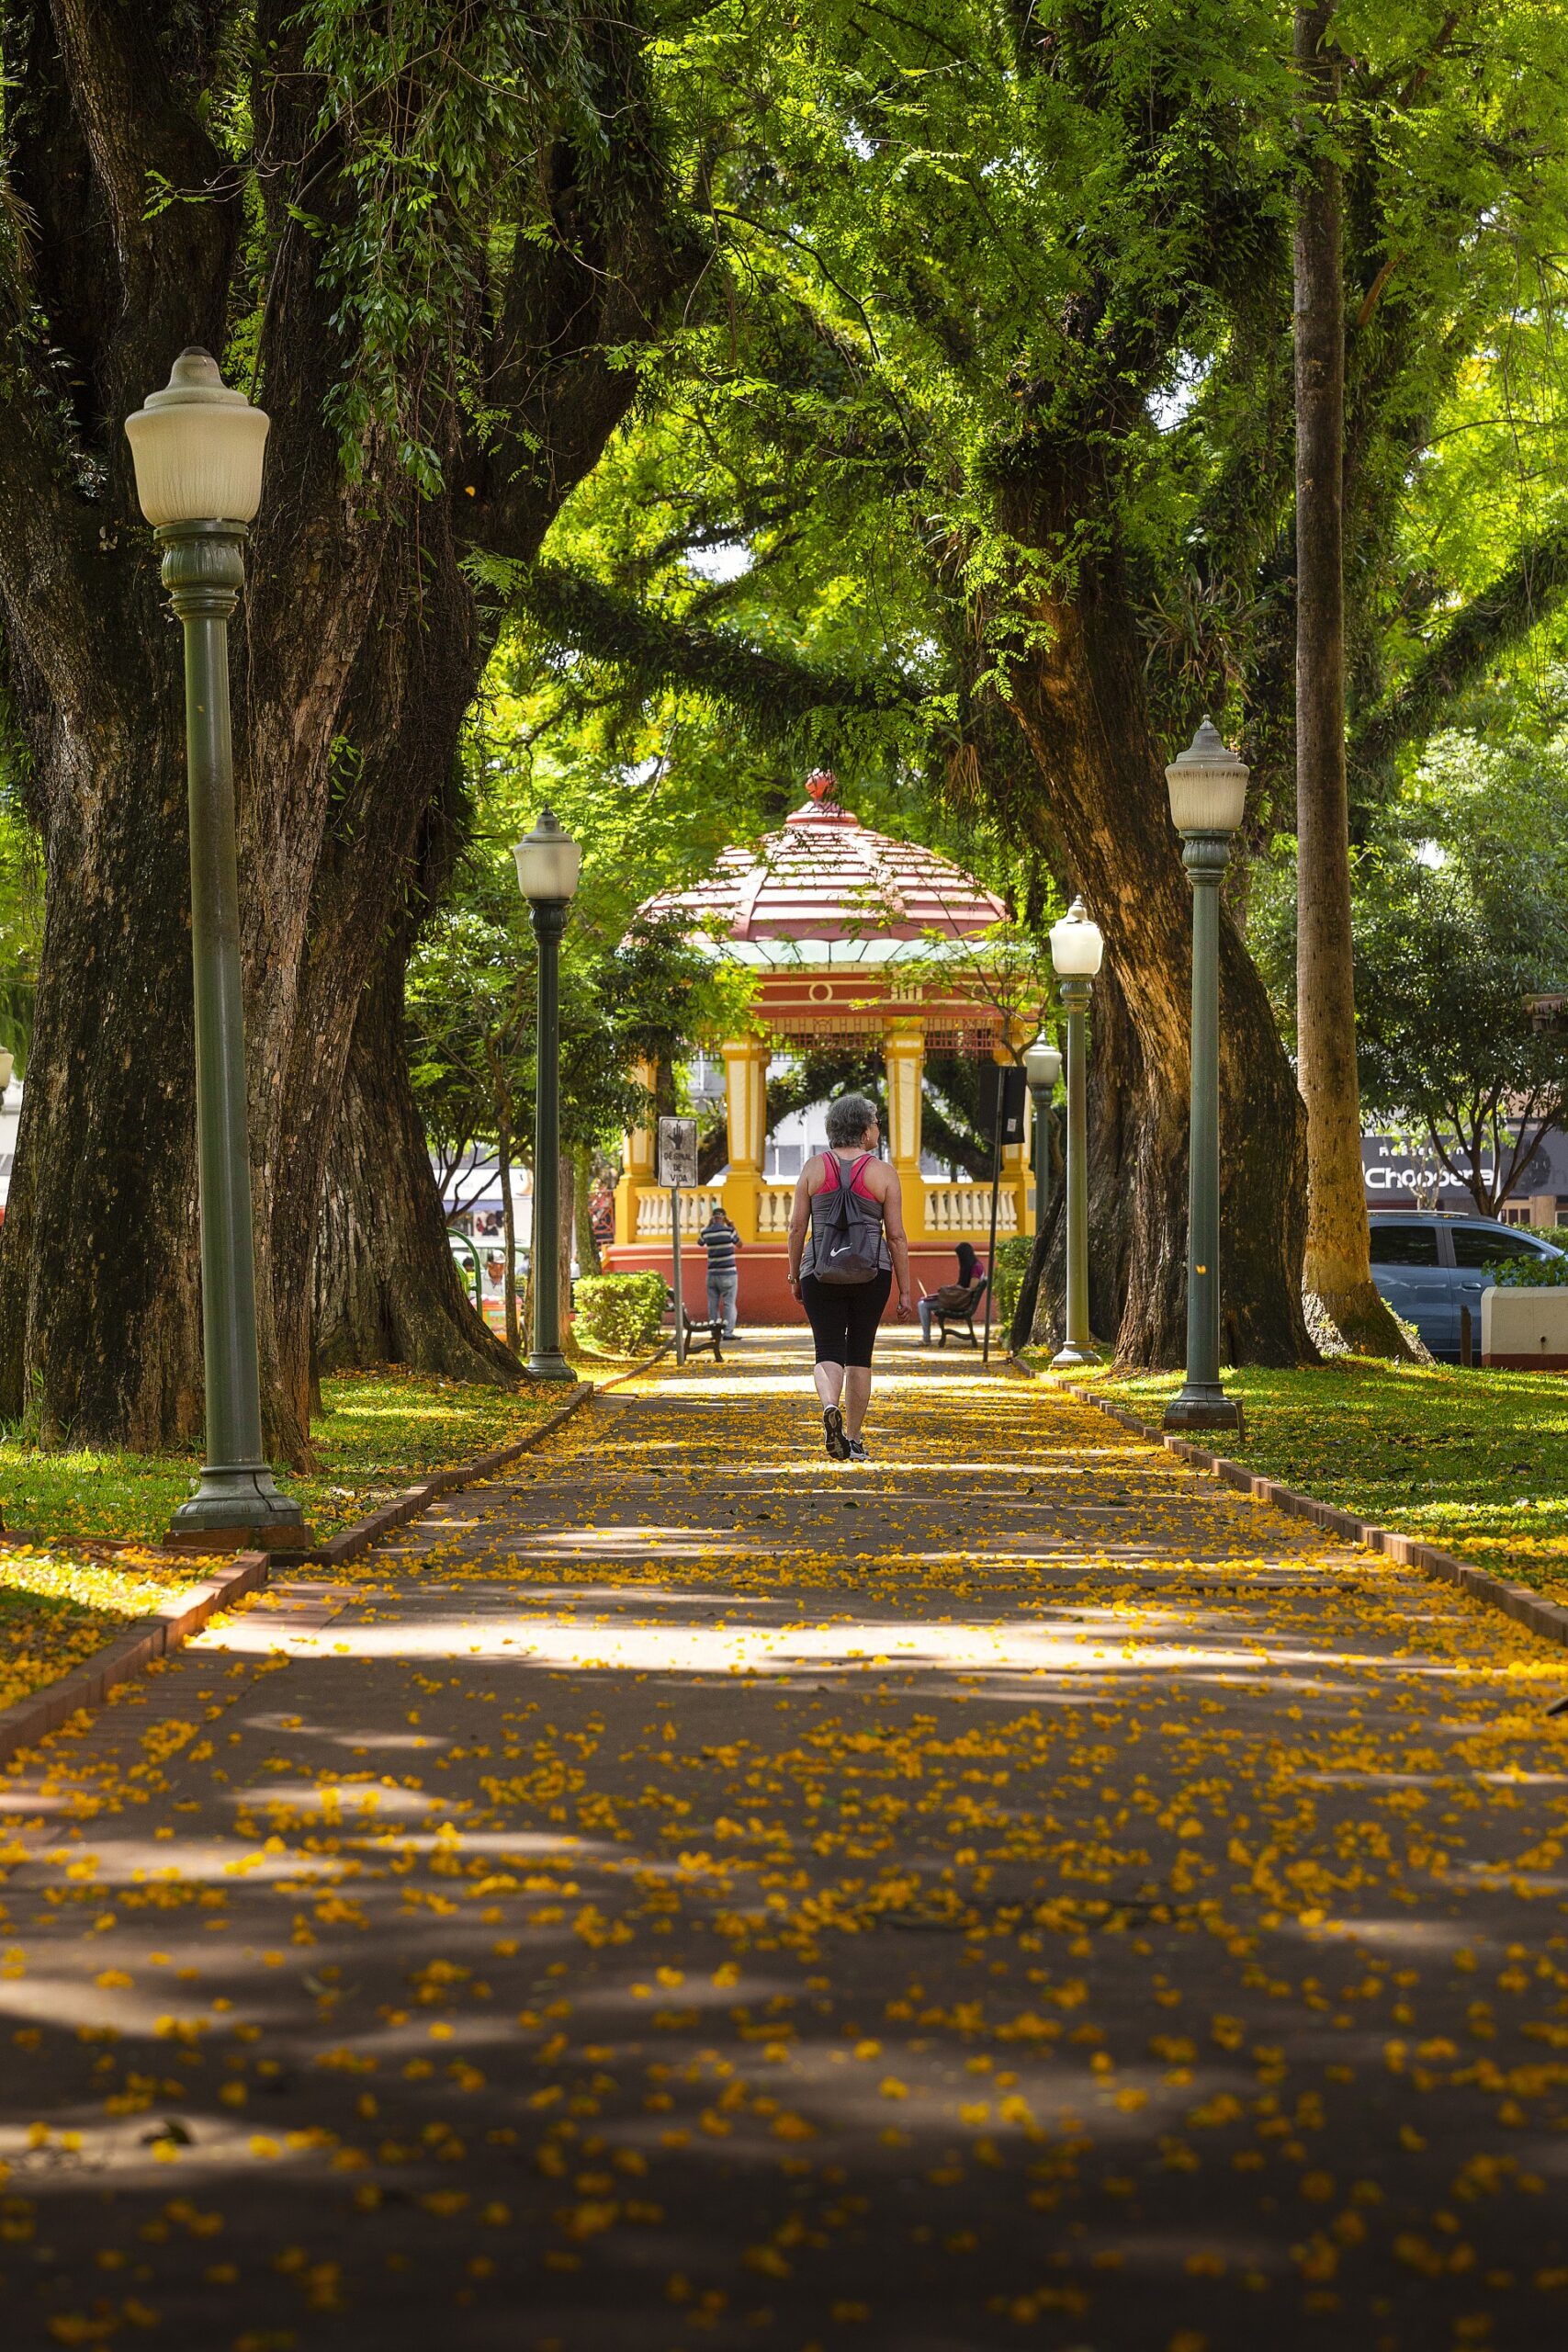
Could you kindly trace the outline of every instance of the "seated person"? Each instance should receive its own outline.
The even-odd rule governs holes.
[[[985,1271],[973,1246],[962,1240],[956,1247],[959,1273],[957,1282],[942,1285],[933,1294],[922,1297],[918,1303],[917,1309],[924,1344],[930,1345],[933,1314],[942,1310],[957,1316],[965,1310],[974,1283]]]

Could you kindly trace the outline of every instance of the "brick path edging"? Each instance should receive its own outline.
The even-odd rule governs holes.
[[[326,1543],[309,1551],[243,1553],[170,1608],[134,1622],[66,1676],[0,1711],[0,1765],[33,1746],[83,1709],[100,1703],[108,1690],[138,1674],[184,1643],[219,1611],[265,1588],[273,1566],[340,1565],[358,1556],[374,1540],[418,1515],[434,1499],[502,1469],[566,1423],[595,1392],[592,1382],[578,1383],[560,1406],[526,1434],[468,1463],[433,1475]]]
[[[1301,1493],[1148,1423],[1131,1409],[1067,1381],[1051,1375],[1053,1385],[1101,1411],[1132,1432],[1219,1478],[1224,1484],[1352,1543],[1380,1553],[1436,1580],[1451,1584],[1483,1605],[1497,1611],[1550,1643],[1568,1649],[1568,1608],[1548,1601],[1526,1587],[1507,1582],[1412,1535],[1375,1525],[1344,1510]],[[1011,1359],[1030,1378],[1042,1376],[1015,1356]]]

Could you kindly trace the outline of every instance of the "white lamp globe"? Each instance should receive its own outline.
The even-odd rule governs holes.
[[[1059,1080],[1062,1069],[1062,1056],[1057,1047],[1043,1032],[1025,1050],[1022,1059],[1026,1080],[1032,1091],[1049,1093]]]
[[[239,391],[225,387],[213,356],[200,346],[189,346],[175,359],[168,386],[149,395],[142,408],[126,419],[125,428],[131,446],[139,503],[147,521],[155,526],[210,520],[249,524],[259,507],[268,418]]]
[[[1100,969],[1103,953],[1103,938],[1097,925],[1089,919],[1081,898],[1075,899],[1066,916],[1054,925],[1049,935],[1054,967],[1059,978],[1093,978]]]
[[[1237,754],[1226,748],[1209,718],[1205,715],[1190,746],[1166,770],[1172,822],[1181,834],[1231,834],[1242,824],[1249,769]]]
[[[581,844],[561,827],[552,809],[546,806],[530,834],[513,847],[521,894],[531,902],[570,901],[577,887],[581,859]]]

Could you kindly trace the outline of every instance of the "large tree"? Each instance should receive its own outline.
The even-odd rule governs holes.
[[[594,463],[636,391],[635,356],[701,252],[676,219],[636,14],[583,4],[542,17],[507,0],[405,0],[380,11],[324,0],[0,0],[6,86],[3,288],[8,335],[0,381],[0,619],[10,718],[46,859],[47,902],[26,1108],[0,1255],[0,1410],[35,1405],[45,1433],[151,1447],[188,1437],[201,1418],[179,654],[133,494],[123,420],[192,341],[220,353],[274,419],[233,668],[264,1403],[275,1449],[306,1454],[313,1265],[323,1170],[357,1014],[383,1034],[426,813],[443,792],[492,632],[474,582],[532,559],[562,500]],[[375,1063],[364,1061],[358,1110],[407,1151],[405,1103],[378,1103]]]
[[[1296,613],[1295,711],[1297,875],[1297,1076],[1306,1113],[1307,1214],[1303,1278],[1351,1344],[1372,1352],[1402,1356],[1407,1346],[1371,1279],[1361,1154],[1357,1062],[1346,739],[1344,569],[1343,564],[1345,337],[1341,166],[1337,153],[1342,63],[1334,33],[1334,0],[1311,0],[1294,10],[1294,59],[1301,80],[1301,146],[1293,226]]]
[[[733,623],[784,582],[775,617],[815,545],[828,578],[849,545],[882,583],[870,604],[908,675],[919,643],[927,667],[927,823],[972,831],[987,813],[1032,865],[1089,892],[1110,941],[1095,1046],[1096,1320],[1131,1356],[1171,1360],[1182,1345],[1188,910],[1159,771],[1206,703],[1238,731],[1258,773],[1247,844],[1261,851],[1294,807],[1296,574],[1291,314],[1301,84],[1292,70],[1292,11],[1279,6],[1123,7],[823,9],[760,50],[724,8],[706,17],[716,101],[706,167],[716,224],[735,262],[724,335],[748,333],[749,403],[690,396],[700,415],[666,505],[636,546],[590,545],[662,624],[648,630],[591,595],[553,597],[577,644],[648,674],[660,661],[702,693],[745,693]],[[1356,11],[1343,269],[1351,323],[1343,460],[1350,687],[1358,713],[1381,700],[1425,607],[1398,559],[1411,479],[1469,354],[1489,345],[1522,255],[1547,258],[1562,212],[1561,28],[1543,16],[1422,4]],[[1243,936],[1248,864],[1238,859],[1224,960],[1224,1250],[1228,1340],[1239,1354],[1289,1354],[1305,1344],[1295,1299],[1304,1231],[1303,1113]],[[755,560],[728,610],[706,584],[682,602],[678,514],[721,539],[726,490],[730,530]],[[1325,1012],[1343,1078],[1353,1024],[1342,886],[1334,967],[1345,985]],[[1346,799],[1335,772],[1324,812],[1345,882]],[[1311,594],[1338,560],[1312,530]],[[808,514],[781,495],[804,468],[814,484]],[[671,625],[671,558],[678,617],[699,612],[712,633]],[[1314,287],[1340,307],[1315,251]],[[1303,752],[1319,775],[1320,724]]]

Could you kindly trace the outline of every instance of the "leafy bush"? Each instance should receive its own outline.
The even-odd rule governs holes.
[[[575,1283],[573,1333],[579,1342],[614,1355],[636,1355],[652,1345],[659,1336],[668,1300],[667,1285],[661,1274],[652,1272],[582,1278]]]
[[[1497,1287],[1541,1288],[1568,1286],[1568,1256],[1557,1258],[1535,1258],[1515,1257],[1483,1270],[1490,1281]]]
[[[1015,1235],[998,1242],[995,1257],[993,1319],[996,1327],[1005,1333],[1010,1326],[1033,1248],[1032,1237]]]

